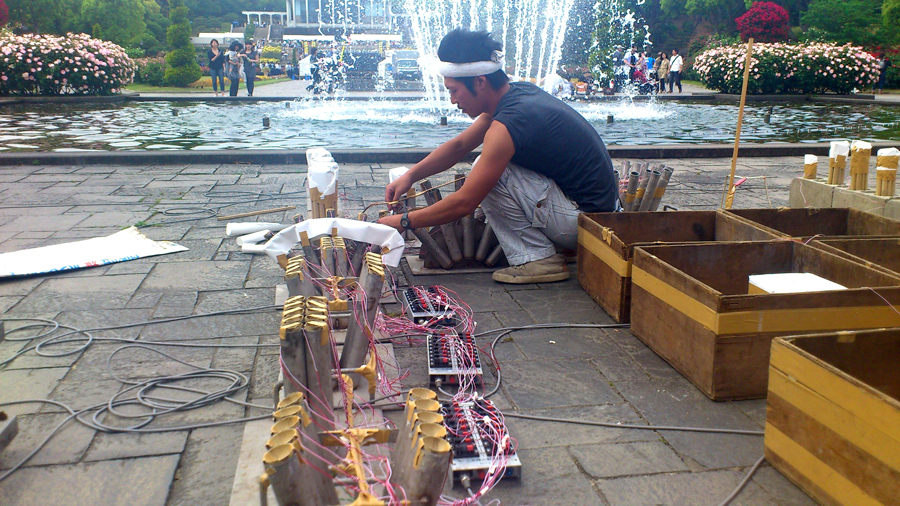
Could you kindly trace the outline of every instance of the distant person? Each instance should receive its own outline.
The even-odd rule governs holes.
[[[886,83],[887,73],[887,68],[892,65],[890,61],[883,52],[881,53],[877,59],[877,63],[879,71],[879,75],[878,80],[875,86],[875,92],[882,95],[884,87]]]
[[[229,50],[226,54],[226,60],[225,73],[230,82],[229,96],[236,97],[238,92],[240,80],[243,70],[243,56],[242,58],[243,45],[237,41],[233,41],[229,47]]]
[[[209,61],[209,67],[212,84],[215,96],[224,95],[225,91],[224,76],[224,68],[226,61],[224,52],[219,51],[219,43],[216,39],[212,39],[210,43],[210,48],[207,53]]]
[[[676,49],[672,49],[672,55],[670,63],[669,78],[669,93],[673,93],[674,86],[677,86],[679,93],[682,93],[681,74],[683,67],[683,59]]]
[[[627,77],[628,71],[627,72],[628,67],[625,63],[623,50],[625,48],[621,45],[616,45],[615,50],[612,56],[614,69],[614,81],[613,90],[616,92],[620,91]]]
[[[248,95],[249,96],[253,96],[255,78],[257,73],[257,66],[259,63],[259,54],[256,50],[252,38],[247,43],[243,53],[244,63],[244,74]]]
[[[666,52],[660,52],[657,60],[658,64],[657,72],[658,90],[659,93],[666,93],[666,83],[667,83],[670,71],[670,61]]]
[[[639,52],[634,65],[633,70],[632,78],[633,82],[639,84],[644,84],[647,80],[647,65],[645,57],[643,52]]]
[[[636,66],[637,60],[637,56],[638,52],[636,44],[632,44],[631,49],[626,52],[624,56],[624,61],[627,68],[628,77],[629,81],[634,80],[634,71]]]
[[[648,51],[644,51],[644,55],[646,63],[646,71],[648,75],[652,77],[653,73],[656,59],[652,57],[652,53]]]

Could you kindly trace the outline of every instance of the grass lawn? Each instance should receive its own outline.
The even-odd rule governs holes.
[[[154,93],[210,93],[212,88],[170,87],[160,87],[144,84],[132,83],[125,87],[126,90],[141,93],[141,92]],[[255,82],[255,87],[259,87],[290,80],[286,78],[277,78],[268,80],[260,80]]]

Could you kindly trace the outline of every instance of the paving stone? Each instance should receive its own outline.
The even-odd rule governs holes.
[[[84,457],[85,462],[175,454],[181,454],[184,450],[188,434],[188,431],[172,431],[161,433],[98,433]]]
[[[219,165],[217,164],[206,165],[198,164],[193,164],[186,167],[179,172],[179,174],[188,175],[211,174],[215,173]]]
[[[0,226],[0,230],[29,231],[55,231],[68,230],[90,216],[86,214],[78,214],[76,215],[65,215],[55,216],[51,219],[45,216],[22,216],[12,221]]]
[[[0,296],[0,314],[5,313],[18,303],[24,296]]]
[[[613,354],[591,358],[591,363],[610,381],[614,382],[640,380],[646,380],[650,377],[633,358],[624,351],[619,354]]]
[[[19,471],[4,482],[4,493],[8,506],[23,506],[57,504],[65,504],[69,506],[93,506],[103,504],[126,504],[130,506],[164,506],[178,460],[177,456],[117,460],[71,465],[27,468]]]
[[[122,230],[122,227],[98,227],[96,228],[77,228],[55,232],[52,237],[55,239],[65,239],[65,242],[74,242],[79,240],[88,239],[99,237],[104,237],[113,234]]]
[[[122,328],[113,328],[109,330],[97,330],[134,324],[151,320],[152,310],[141,308],[131,308],[127,309],[117,309],[82,311],[62,311],[56,319],[61,324],[84,330],[90,330],[91,335],[98,337],[114,337],[130,339],[136,339],[140,334],[143,328],[142,326]]]
[[[758,399],[754,400],[736,401],[731,403],[745,414],[761,428],[765,428],[766,414],[766,399]]]
[[[252,255],[250,270],[245,283],[245,287],[250,288],[270,287],[284,283],[284,270],[274,261],[265,255]]]
[[[142,340],[159,341],[188,338],[213,338],[239,336],[257,336],[265,332],[277,332],[281,319],[281,313],[275,310],[238,315],[221,315],[197,318],[174,322],[157,324],[149,326],[141,333]]]
[[[658,440],[659,436],[655,431],[649,430],[615,428],[533,420],[510,417],[506,417],[506,422],[512,437],[516,438],[521,449],[563,446],[578,446],[599,443],[611,443]],[[588,421],[614,424],[639,425],[647,425],[628,404],[605,404],[597,405],[516,411],[512,410],[504,411],[510,413]]]
[[[588,478],[583,475],[564,448],[540,448],[520,451],[519,455],[524,464],[523,475],[520,481],[500,481],[496,487],[484,496],[481,503],[485,504],[498,498],[501,504],[533,504],[537,505],[574,504],[594,505],[601,504],[601,500]],[[445,493],[461,499],[465,495],[465,491],[459,488],[451,490],[445,489]]]
[[[241,445],[233,443],[241,440],[243,430],[241,425],[199,429],[191,432],[167,504],[169,506],[207,504],[228,504]]]
[[[110,379],[103,380],[95,378],[83,381],[73,375],[61,381],[56,387],[49,398],[53,400],[67,405],[75,410],[85,409],[108,402],[122,387],[122,383],[116,380]],[[63,408],[47,403],[40,412],[62,412]],[[108,353],[112,353],[112,348],[108,348]]]
[[[592,404],[623,403],[621,397],[608,385],[606,381],[586,360],[538,360],[516,362],[514,367],[503,368],[503,386],[520,409],[525,409]]]
[[[257,348],[251,347],[230,348],[222,347],[216,350],[212,363],[213,368],[229,370],[245,373],[252,372],[257,352]],[[234,345],[241,345],[258,344],[260,338],[256,337],[239,337],[219,340],[217,344]]]
[[[699,473],[677,473],[618,478],[598,481],[598,485],[608,502],[612,506],[626,505],[631,506],[654,506],[663,504],[680,505],[694,505],[699,506],[720,504],[736,487],[743,477],[744,473],[735,471],[711,471]],[[751,481],[730,504],[737,506],[767,506],[773,504],[773,498]]]
[[[273,301],[275,294],[275,289],[273,285],[267,288],[203,292],[200,295],[199,301],[196,310],[198,314],[212,313],[216,311],[237,310],[244,310],[255,307],[267,307],[273,305]]]
[[[174,292],[181,291],[220,290],[243,288],[243,284],[249,269],[249,262],[243,262],[229,261],[225,262],[207,261],[194,261],[187,266],[181,262],[161,263],[149,274],[142,287],[146,291]]]
[[[12,442],[0,455],[0,469],[10,469],[21,461],[36,448],[58,426],[69,417],[68,413],[24,415],[18,417],[19,432]],[[70,419],[41,450],[24,465],[33,466],[59,464],[71,464],[80,461],[94,437],[95,431]]]
[[[808,495],[792,483],[778,471],[765,462],[753,475],[751,480],[776,499],[777,503],[782,506],[816,506],[818,503]]]
[[[145,262],[124,261],[126,262],[119,262],[110,266],[109,270],[104,274],[108,276],[130,274],[148,274],[152,269],[155,263]]]
[[[153,213],[146,211],[141,212],[105,212],[93,214],[89,218],[78,224],[79,227],[105,227],[114,226],[123,228],[134,225],[151,217]]]
[[[527,290],[511,292],[512,297],[529,312],[537,323],[563,323],[567,322],[576,323],[594,323],[607,324],[614,323],[610,318],[579,286],[574,276],[567,281],[553,284],[539,290]]]
[[[24,231],[19,233],[15,236],[20,239],[44,239],[52,236],[55,233],[51,231]]]
[[[150,239],[160,241],[173,241],[180,242],[184,235],[191,226],[189,223],[166,223],[167,219],[162,219],[158,221],[156,217],[152,221],[154,224],[150,226],[141,228],[141,232]]]
[[[646,441],[611,444],[595,444],[579,445],[570,447],[570,451],[587,473],[594,477],[607,478],[622,476],[688,471],[687,467],[670,447],[659,441]]]
[[[681,374],[670,365],[663,359],[650,349],[647,349],[631,354],[631,358],[635,360],[646,373],[652,377],[665,378],[680,378]]]
[[[159,301],[163,295],[162,293],[150,293],[139,291],[132,296],[126,306],[128,308],[133,308],[137,309],[142,308],[155,308]]]
[[[248,400],[255,403],[262,404],[270,404],[273,397],[273,387],[278,380],[279,372],[279,355],[263,354],[261,353],[256,356],[256,361],[251,378]]]
[[[43,196],[55,195],[69,197],[75,194],[82,196],[90,194],[108,195],[114,191],[117,187],[105,186],[81,185],[76,187],[66,183],[61,183],[41,190],[35,195]]]
[[[55,368],[12,370],[0,371],[0,392],[3,392],[3,402],[12,402],[33,399],[46,399],[59,382],[68,372],[68,368]],[[3,407],[5,411],[9,414],[34,413],[40,409],[42,405],[35,403],[21,404]]]
[[[71,174],[79,171],[79,169],[83,167],[79,166],[59,165],[61,166],[55,166],[43,167],[31,173],[35,174]]]
[[[78,174],[69,174],[57,173],[55,174],[33,174],[22,180],[24,183],[57,183],[66,181],[81,182],[88,178],[90,176]]]
[[[518,331],[512,335],[516,344],[525,354],[528,359],[589,358],[620,353],[620,349],[608,339],[600,329],[575,328],[561,328],[559,329],[533,330]]]
[[[183,251],[168,255],[163,255],[152,257],[148,257],[146,260],[151,263],[188,262],[199,260],[212,260],[223,239],[208,239],[206,240],[177,240],[178,244],[187,248],[187,251]]]
[[[651,425],[665,425],[747,430],[760,431],[760,427],[731,403],[715,402],[710,400],[684,379],[653,379],[645,381],[629,381],[615,384],[619,391]],[[763,438],[759,436],[662,431],[663,436],[679,454],[691,458],[706,468],[721,468],[751,465],[763,453]]]
[[[192,315],[198,296],[198,292],[187,292],[185,293],[172,293],[163,295],[154,313],[154,318],[168,318]]]
[[[33,290],[20,304],[27,307],[40,308],[44,311],[55,310],[94,310],[118,308],[124,307],[143,280],[145,276],[141,274],[132,275],[60,278],[46,280],[38,287]]]
[[[62,206],[42,207],[9,207],[0,209],[0,216],[57,216],[73,208],[71,205],[60,205]]]
[[[221,226],[206,228],[195,226],[191,228],[184,236],[184,240],[211,239],[220,239],[234,241],[235,237],[228,238],[225,234],[224,224],[223,226]]]

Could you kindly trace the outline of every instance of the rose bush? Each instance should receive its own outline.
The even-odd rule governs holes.
[[[753,45],[748,86],[748,94],[764,94],[797,93],[801,94],[830,92],[844,94],[867,87],[877,81],[879,74],[875,58],[858,47],[847,45],[840,46],[824,43],[787,44],[779,43]],[[701,82],[709,88],[725,93],[740,94],[742,85],[744,62],[746,58],[746,43],[710,49],[696,57],[693,64]]]
[[[0,36],[0,95],[20,94],[37,95],[56,95],[67,94],[90,95],[106,95],[117,93],[122,86],[130,82],[134,75],[135,65],[123,48],[110,42],[95,39],[85,34],[69,34],[65,36],[43,35],[27,35],[19,36],[3,32]]]

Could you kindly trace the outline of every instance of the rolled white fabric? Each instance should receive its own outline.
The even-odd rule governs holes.
[[[250,234],[260,231],[270,231],[277,232],[291,225],[285,225],[277,223],[265,222],[236,222],[226,224],[226,236],[230,236]]]
[[[264,254],[266,245],[264,244],[242,244],[241,249],[242,253],[249,254]]]
[[[816,164],[818,160],[817,155],[807,154],[804,157],[804,163],[805,165],[812,164]]]
[[[237,245],[252,244],[256,244],[264,240],[265,240],[265,236],[269,233],[269,230],[263,230],[238,237],[236,240]]]
[[[319,162],[329,163],[334,161],[333,157],[329,151],[325,148],[320,147],[318,148],[311,148],[307,149],[306,155],[308,164]]]
[[[308,182],[310,188],[316,188],[323,195],[332,195],[336,190],[337,182],[339,175],[339,168],[337,163],[333,159],[329,151],[323,148],[311,148],[307,150],[308,174]]]

